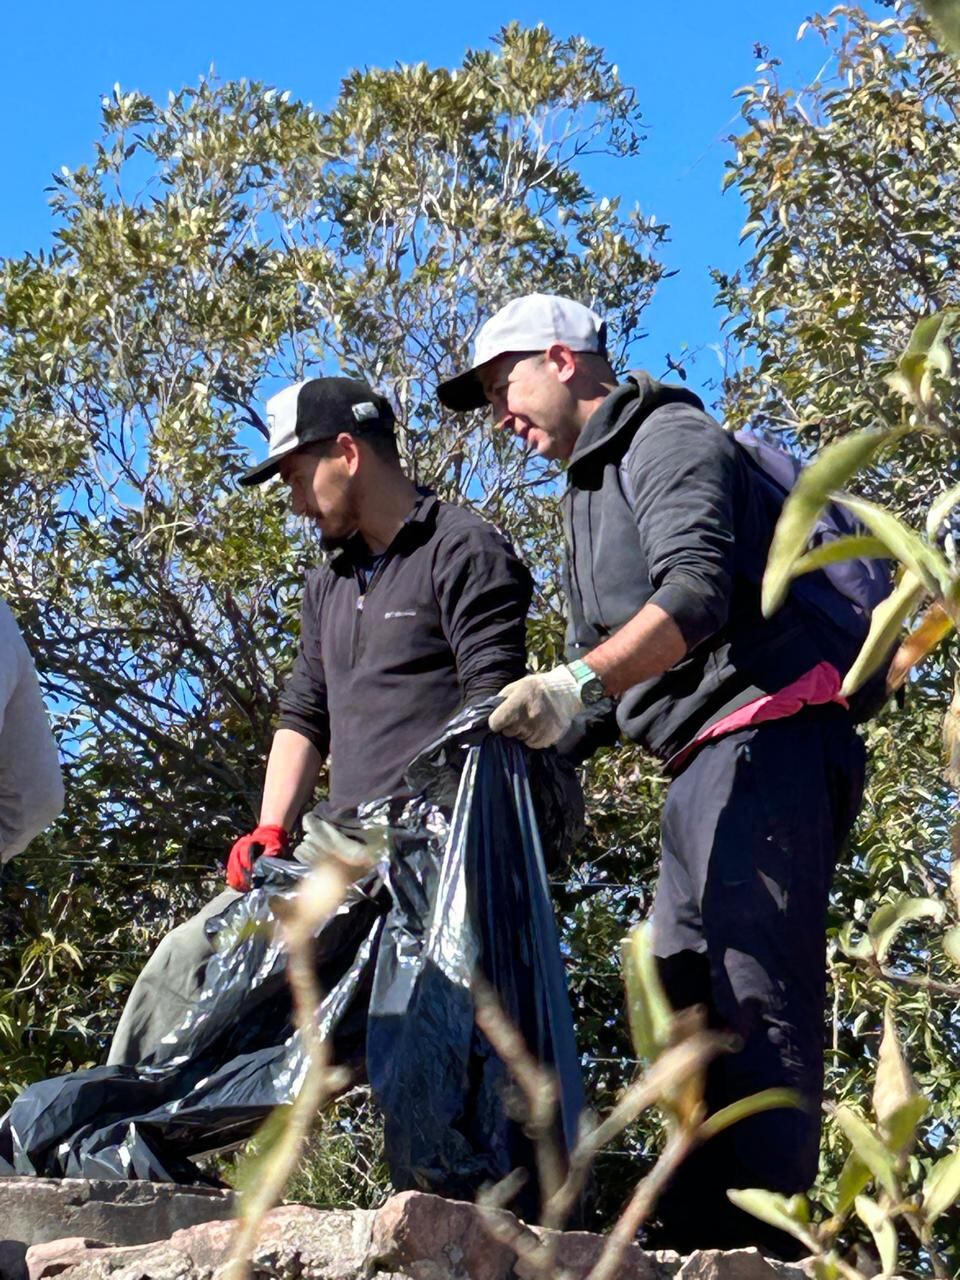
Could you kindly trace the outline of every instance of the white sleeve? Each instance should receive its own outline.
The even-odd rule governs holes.
[[[64,792],[56,742],[50,728],[33,662],[8,606],[0,600],[0,862],[5,862],[17,854],[60,813],[64,802]]]

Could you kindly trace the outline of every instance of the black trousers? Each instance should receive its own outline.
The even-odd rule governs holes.
[[[707,1071],[707,1099],[711,1112],[762,1089],[785,1085],[801,1092],[805,1110],[780,1108],[745,1120],[705,1144],[685,1163],[661,1201],[659,1244],[681,1250],[752,1245],[787,1256],[796,1251],[789,1238],[734,1208],[724,1193],[730,1187],[760,1187],[789,1194],[808,1190],[817,1172],[823,1078],[826,910],[837,855],[858,813],[864,781],[864,748],[843,709],[832,705],[806,709],[794,717],[742,730],[703,747],[669,786],[662,819],[662,866],[653,912],[655,949],[666,990],[675,1008],[705,1004],[711,1025],[735,1030],[743,1044],[738,1052],[719,1057]]]

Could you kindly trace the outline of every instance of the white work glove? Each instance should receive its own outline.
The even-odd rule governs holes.
[[[491,730],[519,739],[531,748],[540,749],[552,746],[564,736],[575,718],[584,708],[578,681],[568,666],[564,665],[544,673],[528,675],[505,686],[498,695],[504,700],[492,711],[488,722]]]

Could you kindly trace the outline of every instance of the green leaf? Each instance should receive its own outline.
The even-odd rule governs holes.
[[[915,1142],[917,1127],[926,1114],[928,1107],[928,1100],[923,1096],[918,1094],[908,1102],[897,1108],[884,1123],[884,1129],[887,1137],[888,1147],[902,1153],[910,1150]]]
[[[848,921],[841,928],[838,937],[838,944],[840,948],[847,956],[857,959],[871,959],[873,955],[873,947],[869,938],[862,936],[855,942],[853,936],[857,926],[854,922]]]
[[[942,43],[947,49],[955,54],[960,54],[960,3],[956,0],[921,0],[922,5],[933,21]]]
[[[703,1140],[713,1137],[718,1133],[745,1118],[769,1110],[787,1107],[803,1109],[805,1104],[801,1094],[794,1090],[783,1088],[769,1088],[730,1104],[708,1117],[700,1127],[700,1135]]]
[[[238,1198],[239,1216],[245,1215],[248,1200],[259,1190],[273,1157],[284,1137],[290,1122],[292,1105],[286,1104],[274,1107],[251,1139],[236,1167],[233,1182]]]
[[[837,494],[833,497],[861,520],[887,548],[889,553],[901,562],[916,578],[924,583],[930,593],[945,595],[949,592],[952,578],[950,568],[945,559],[937,550],[929,545],[909,526],[877,504],[845,494]]]
[[[786,1197],[781,1194],[761,1189],[729,1189],[726,1194],[734,1205],[755,1217],[790,1234],[813,1250],[814,1243],[807,1226],[809,1219],[805,1198],[801,1196]]]
[[[933,1167],[924,1184],[923,1191],[923,1210],[927,1223],[931,1224],[960,1198],[960,1148],[942,1159]]]
[[[926,356],[940,338],[945,325],[949,325],[953,319],[953,309],[948,308],[922,318],[915,325],[904,354],[905,357],[921,355]]]
[[[877,431],[871,428],[853,433],[826,446],[809,466],[803,469],[784,503],[775,531],[763,580],[762,605],[764,615],[769,616],[781,605],[786,596],[796,563],[807,551],[809,540],[819,516],[834,491],[844,486],[857,471],[871,462],[880,448],[903,430]]]
[[[856,1198],[855,1206],[858,1215],[870,1231],[876,1244],[880,1258],[883,1277],[890,1277],[896,1272],[898,1247],[897,1232],[888,1215],[881,1206],[867,1196],[861,1195]]]
[[[822,544],[803,555],[794,565],[792,576],[796,577],[808,572],[821,569],[832,564],[860,557],[871,558],[889,559],[889,553],[885,544],[877,538],[867,535],[848,535]]]
[[[868,925],[868,934],[873,944],[876,959],[881,965],[885,961],[889,948],[904,925],[909,922],[928,917],[938,922],[942,921],[946,910],[944,903],[936,899],[903,897],[894,902],[884,904],[873,913]]]
[[[870,1182],[872,1176],[870,1168],[851,1150],[844,1164],[838,1182],[836,1216],[844,1217],[854,1202],[856,1197]]]
[[[892,594],[874,609],[867,638],[852,666],[846,674],[841,691],[845,695],[851,695],[866,681],[887,657],[899,637],[905,623],[925,594],[925,587],[911,574],[906,572]]]
[[[887,378],[889,385],[911,403],[923,407],[929,399],[934,373],[949,375],[952,362],[951,352],[946,339],[956,320],[957,312],[956,308],[946,308],[941,311],[922,318],[915,326],[908,346],[898,362],[897,371]]]
[[[660,981],[652,948],[652,928],[649,922],[645,921],[633,928],[622,944],[622,955],[630,1031],[636,1055],[642,1061],[653,1061],[668,1043],[673,1019],[673,1013]]]
[[[880,1138],[868,1124],[848,1108],[840,1106],[834,1114],[835,1119],[847,1137],[858,1158],[866,1165],[874,1179],[892,1196],[896,1198],[898,1194],[894,1157]]]
[[[955,54],[960,54],[960,4],[955,0],[921,0],[924,8],[932,19],[943,44],[947,49]]]
[[[960,502],[960,483],[944,491],[930,507],[926,523],[927,536],[931,539],[935,537],[941,526],[955,506]]]
[[[917,1090],[911,1073],[902,1051],[896,1027],[892,1003],[888,1001],[884,1014],[884,1023],[874,1081],[873,1096],[874,1113],[885,1135],[889,1138],[888,1122],[894,1114],[917,1096]],[[891,1144],[894,1150],[899,1150],[899,1145]]]

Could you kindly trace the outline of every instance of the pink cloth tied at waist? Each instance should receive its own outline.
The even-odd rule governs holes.
[[[841,693],[842,678],[838,670],[830,662],[822,661],[795,681],[775,693],[762,695],[705,728],[685,747],[668,762],[667,771],[675,774],[695,749],[704,743],[743,728],[767,721],[781,719],[794,715],[805,707],[835,703],[848,710],[848,703]]]

